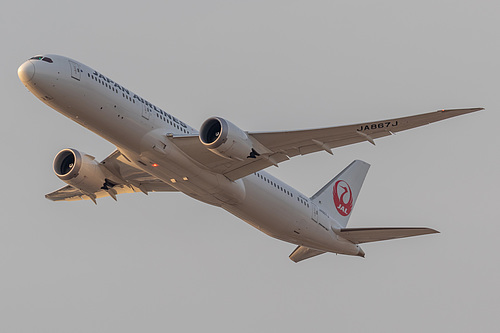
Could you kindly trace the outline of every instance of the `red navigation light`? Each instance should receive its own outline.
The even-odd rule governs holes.
[[[156,163],[153,163],[152,166],[153,167],[157,167],[160,166]]]

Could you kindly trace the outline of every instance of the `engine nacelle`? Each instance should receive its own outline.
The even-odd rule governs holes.
[[[105,176],[105,173],[100,164],[92,157],[82,152],[80,152],[74,149],[64,149],[58,153],[54,159],[53,166],[54,171],[57,176],[66,183],[74,187],[79,189],[85,193],[94,193],[105,187],[108,182]]]
[[[232,123],[220,117],[213,117],[208,119],[202,124],[199,137],[204,146],[212,152],[224,158],[236,160],[244,160],[248,158],[254,158],[259,155],[255,150],[252,142],[245,131],[242,130]]]

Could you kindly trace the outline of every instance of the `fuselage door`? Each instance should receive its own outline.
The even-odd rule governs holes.
[[[149,120],[151,111],[149,107],[145,104],[143,104],[143,108],[142,117]]]
[[[79,81],[81,80],[81,73],[82,71],[79,64],[75,62],[71,61],[69,61],[70,66],[71,70],[71,77]]]
[[[312,213],[312,220],[316,222],[318,222],[318,207],[312,202],[311,201]]]

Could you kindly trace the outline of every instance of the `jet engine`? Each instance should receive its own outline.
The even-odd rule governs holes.
[[[102,166],[91,156],[73,149],[64,149],[58,153],[54,159],[53,166],[54,171],[57,176],[66,183],[78,189],[87,194],[95,193],[101,189],[107,190],[113,186],[106,177]]]
[[[244,160],[248,158],[255,158],[259,155],[254,148],[251,140],[248,136],[246,132],[242,130],[232,123],[220,117],[213,117],[206,120],[201,126],[199,138],[203,145],[212,152],[224,158],[236,160]]]

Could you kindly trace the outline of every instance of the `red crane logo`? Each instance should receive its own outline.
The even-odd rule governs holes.
[[[348,183],[342,180],[339,180],[334,184],[333,189],[333,200],[336,208],[340,215],[345,216],[349,215],[352,209],[353,205],[353,197],[351,189]]]

